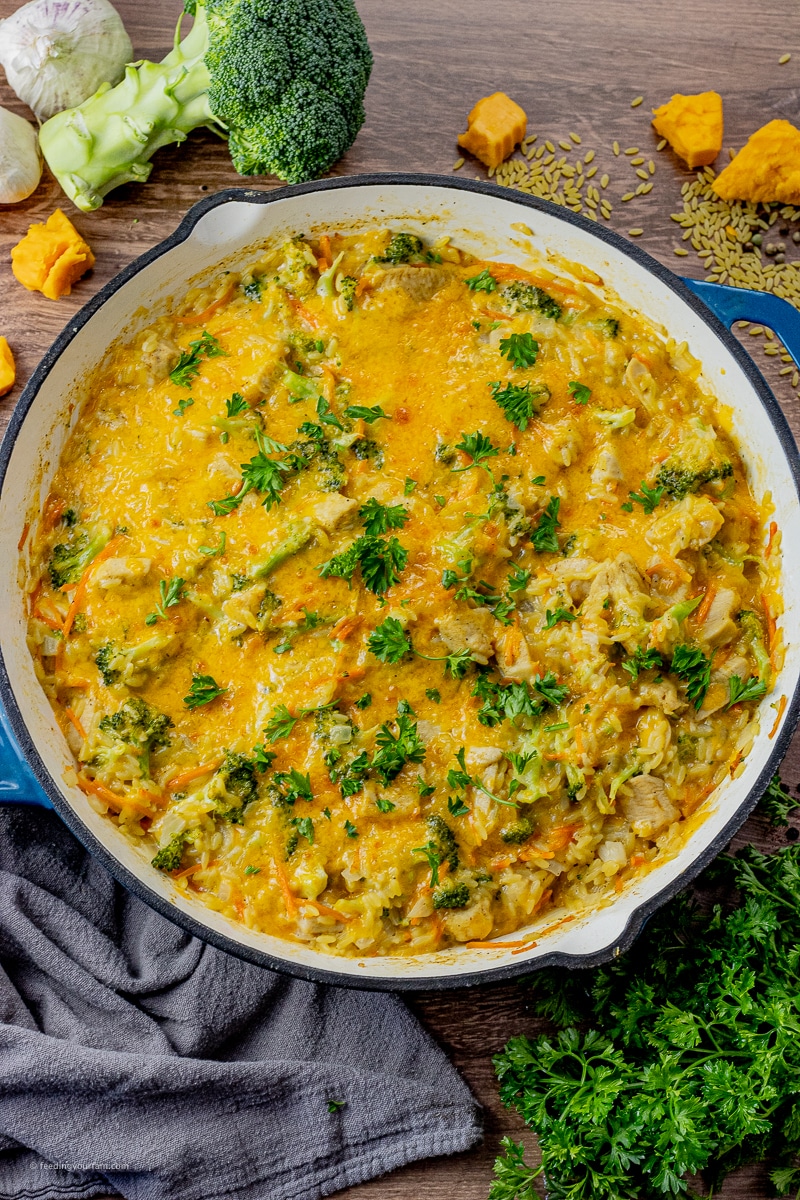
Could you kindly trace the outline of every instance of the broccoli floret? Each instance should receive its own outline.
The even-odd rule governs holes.
[[[119,681],[121,670],[112,665],[120,653],[117,647],[112,643],[107,643],[99,648],[95,656],[95,662],[102,677],[104,685],[109,687]]]
[[[677,754],[680,762],[686,764],[692,763],[696,761],[699,738],[695,735],[683,733],[678,735],[677,748]]]
[[[78,521],[78,515],[75,509],[69,508],[62,513],[61,520],[62,524],[70,528],[74,527]]]
[[[177,870],[181,864],[186,838],[186,834],[182,832],[177,834],[165,845],[159,849],[151,861],[152,865],[166,872]]]
[[[356,458],[362,461],[371,460],[376,469],[382,469],[384,458],[384,454],[382,449],[378,443],[373,439],[362,437],[353,442],[351,448]]]
[[[609,340],[613,340],[618,336],[620,325],[619,320],[615,318],[602,318],[595,321],[590,322],[591,327],[597,330],[604,337]]]
[[[662,465],[656,477],[656,484],[664,487],[668,494],[678,500],[683,499],[687,494],[695,492],[706,483],[730,477],[733,473],[732,463],[719,452],[716,436],[713,430],[706,427],[696,418],[692,423],[692,431],[682,439]]]
[[[311,538],[315,530],[313,522],[309,519],[301,519],[289,526],[282,541],[281,545],[258,566],[254,569],[251,575],[252,580],[264,579],[288,558],[302,549]]]
[[[518,280],[514,280],[502,289],[502,297],[517,311],[534,311],[545,317],[558,320],[562,311],[561,306],[547,292],[535,285]]]
[[[230,575],[232,592],[236,592],[244,590],[250,586],[250,580],[247,575],[239,573],[234,573]]]
[[[422,262],[426,261],[423,242],[419,237],[406,233],[398,233],[393,235],[383,255],[374,257],[376,262],[396,265]]]
[[[533,826],[530,820],[525,817],[521,817],[516,821],[502,828],[500,832],[500,836],[503,842],[510,844],[521,844],[528,840],[533,834]]]
[[[434,910],[443,909],[458,909],[466,907],[470,900],[470,890],[467,884],[451,882],[433,891],[432,902]]]
[[[447,862],[451,870],[456,870],[459,862],[457,845],[455,836],[453,832],[441,816],[435,814],[428,817],[427,822],[430,839],[434,844],[439,857],[440,862]]]
[[[115,714],[104,716],[98,725],[102,731],[111,735],[127,745],[148,753],[156,749],[169,746],[171,742],[167,732],[173,725],[171,718],[155,709],[140,697],[129,697]]]
[[[317,741],[331,747],[339,747],[352,741],[355,730],[354,724],[343,714],[335,708],[325,708],[315,711],[314,736]]]
[[[228,135],[228,148],[236,170],[242,175],[273,174],[293,184],[326,173],[350,146],[364,121],[363,99],[372,66],[372,55],[353,0],[238,0],[187,0],[187,8],[195,17],[193,28],[181,42],[178,26],[174,48],[159,65],[146,61],[128,70],[122,82],[51,118],[39,131],[43,154],[67,194],[84,212],[96,209],[111,189],[126,182],[145,182],[152,168],[150,159],[159,146],[182,141],[191,130],[204,126]]]
[[[757,614],[751,610],[742,610],[737,615],[737,620],[740,626],[742,634],[752,653],[757,663],[759,680],[764,683],[769,683],[771,674],[770,658],[762,623]]]
[[[338,284],[340,296],[345,308],[348,312],[353,310],[355,302],[355,294],[358,281],[353,276],[345,276],[340,279]]]
[[[340,491],[347,481],[347,472],[334,446],[328,441],[314,443],[317,453],[314,469],[316,487],[319,491],[328,492]]]
[[[445,443],[438,443],[434,451],[434,458],[436,462],[445,465],[451,465],[457,459],[457,452],[455,448]]]
[[[111,531],[104,527],[91,534],[87,532],[81,532],[69,542],[57,544],[53,547],[49,568],[51,581],[54,588],[61,588],[69,584],[77,583],[86,568],[110,540]]]
[[[282,599],[269,589],[267,589],[258,607],[257,616],[258,628],[262,630],[269,625],[271,616],[277,609],[281,607]]]
[[[245,807],[258,798],[258,786],[256,778],[256,763],[245,755],[227,750],[223,762],[215,774],[209,788],[209,795],[214,800],[216,816],[233,823],[241,823]]]
[[[531,531],[531,523],[522,504],[511,497],[505,487],[501,484],[496,484],[490,498],[489,513],[492,517],[499,512],[505,519],[507,529],[511,538],[518,540],[526,536]]]

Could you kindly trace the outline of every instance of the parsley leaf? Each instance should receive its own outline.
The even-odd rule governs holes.
[[[376,536],[385,534],[391,529],[401,529],[409,519],[410,514],[407,508],[401,504],[388,506],[384,506],[371,496],[358,510],[368,536]]]
[[[408,552],[395,537],[387,539],[367,535],[358,539],[347,549],[321,565],[319,571],[322,578],[339,577],[351,582],[355,571],[360,568],[362,579],[365,586],[376,595],[382,595],[398,581],[408,559]]]
[[[568,390],[576,404],[583,406],[586,405],[591,396],[591,389],[587,386],[577,381],[570,381],[568,384]]]
[[[530,380],[521,385],[509,382],[504,385],[499,382],[492,382],[488,385],[492,391],[493,397],[509,421],[522,431],[526,429],[529,422],[538,412],[539,402],[549,397],[549,391],[545,385],[538,385],[533,391]]]
[[[461,434],[461,441],[457,443],[455,448],[470,456],[473,461],[467,467],[453,468],[453,473],[463,472],[471,469],[476,466],[485,465],[485,459],[497,456],[500,452],[499,447],[493,445],[489,437],[477,431],[472,434]]]
[[[399,713],[392,730],[388,724],[383,723],[376,737],[377,749],[373,757],[371,766],[377,773],[382,783],[386,786],[396,777],[407,763],[420,763],[425,757],[425,746],[417,731],[417,724],[409,719],[407,714]]]
[[[291,823],[297,830],[299,835],[304,837],[310,845],[314,845],[314,829],[313,820],[310,816],[292,818]]]
[[[713,656],[706,658],[700,649],[686,644],[680,644],[674,648],[670,670],[687,684],[687,697],[694,702],[696,710],[701,708],[710,683],[711,664]]]
[[[417,481],[410,477],[406,477],[404,484],[404,495],[407,496],[411,494],[415,489],[417,485]]]
[[[231,418],[246,412],[250,411],[250,407],[238,391],[225,401],[226,407],[226,417]]]
[[[348,819],[344,821],[344,826],[347,836],[354,839],[358,837],[358,831],[355,825]]]
[[[275,785],[280,789],[283,800],[287,805],[293,806],[297,799],[309,801],[314,799],[309,774],[304,775],[293,767],[287,772],[275,773],[274,778]]]
[[[212,676],[193,673],[189,694],[183,698],[183,702],[187,708],[192,709],[208,704],[228,691],[228,688],[219,686]]]
[[[522,568],[517,565],[514,565],[507,579],[507,586],[509,593],[512,593],[524,590],[527,586],[532,574],[531,570]]]
[[[411,641],[399,619],[388,617],[370,633],[367,644],[369,649],[380,661],[393,664],[398,663],[412,648]]]
[[[173,411],[174,415],[183,416],[188,408],[194,404],[194,399],[190,396],[188,397],[182,398],[178,401],[177,406]]]
[[[528,331],[521,334],[511,333],[508,338],[500,339],[500,351],[511,363],[517,370],[530,368],[535,365],[539,349],[539,344]]]
[[[772,825],[779,827],[788,825],[790,816],[800,804],[800,800],[793,798],[782,783],[780,776],[776,773],[768,784],[765,792],[760,801],[760,809],[767,817]]]
[[[534,547],[538,552],[558,553],[560,549],[556,530],[562,527],[558,518],[560,503],[560,498],[556,496],[551,496],[545,509],[540,515],[538,523],[531,535],[531,540]]]
[[[454,801],[456,809],[463,806],[464,797],[463,793],[467,787],[471,786],[474,790],[479,791],[500,805],[518,808],[516,802],[498,797],[487,788],[478,777],[472,775],[467,771],[465,759],[465,749],[463,745],[455,755],[459,767],[448,769],[447,780],[448,786],[457,792],[462,792],[461,796],[449,797]],[[448,801],[448,806],[451,812],[455,811]],[[464,812],[468,811],[464,805]],[[464,815],[462,813],[454,814],[455,815]]]
[[[220,539],[218,545],[215,547],[204,545],[198,547],[198,551],[207,557],[218,556],[224,553],[226,546],[227,535],[225,531],[220,531]]]
[[[254,490],[265,495],[262,504],[269,510],[280,501],[281,493],[290,472],[304,466],[306,461],[299,455],[292,455],[285,459],[270,459],[267,453],[288,452],[287,447],[272,440],[256,429],[256,437],[259,447],[259,453],[248,462],[240,466],[242,474],[242,486],[237,493],[231,494],[219,501],[209,501],[208,505],[217,516],[226,516],[239,506],[250,491]]]
[[[544,629],[547,630],[554,628],[559,622],[573,622],[577,619],[575,615],[562,607],[558,607],[553,611],[546,609],[546,619]]]
[[[657,668],[662,668],[664,664],[661,654],[654,648],[645,650],[641,647],[637,647],[635,653],[621,664],[623,670],[630,674],[633,680],[637,679],[641,671]]]
[[[436,887],[439,882],[439,878],[438,869],[443,860],[440,849],[434,841],[429,841],[424,846],[412,849],[412,853],[424,855],[427,860],[431,873],[431,886]]]
[[[176,578],[168,581],[162,579],[159,586],[160,594],[160,603],[156,604],[155,611],[148,614],[145,619],[145,624],[152,627],[158,620],[167,618],[166,609],[177,605],[183,598],[184,579]]]
[[[204,330],[200,338],[189,343],[189,351],[183,351],[176,366],[170,373],[169,377],[173,385],[191,388],[194,379],[200,374],[202,358],[210,358],[227,355],[214,337]]]
[[[392,419],[383,410],[380,406],[367,407],[358,405],[350,405],[345,410],[345,416],[351,419],[361,419],[370,425],[380,418],[387,419]]]
[[[755,676],[751,676],[747,681],[738,676],[734,675],[728,679],[729,691],[729,697],[725,706],[726,710],[736,704],[759,699],[766,694],[766,683]]]
[[[294,716],[285,704],[277,705],[267,723],[264,731],[267,738],[270,743],[289,737],[298,721],[308,715],[325,712],[337,707],[337,701],[333,701],[327,704],[300,708]]]
[[[484,268],[478,275],[469,278],[465,280],[466,285],[472,292],[482,292],[491,293],[495,291],[498,285],[496,280],[491,274],[488,268]]]
[[[665,492],[664,486],[659,486],[655,488],[650,488],[645,481],[642,481],[641,487],[642,489],[641,494],[630,490],[629,495],[630,499],[642,505],[645,514],[650,515],[659,504]]]

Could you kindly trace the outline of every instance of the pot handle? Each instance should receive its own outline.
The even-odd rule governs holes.
[[[4,708],[0,704],[0,803],[35,805],[46,808],[52,808],[52,804],[38,782],[20,750]]]
[[[733,287],[683,277],[684,284],[707,305],[729,329],[738,319],[765,325],[775,332],[800,369],[800,312],[786,300],[766,292]]]

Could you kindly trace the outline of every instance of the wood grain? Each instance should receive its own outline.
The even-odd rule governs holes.
[[[648,109],[678,91],[719,90],[725,98],[726,146],[740,147],[750,132],[772,116],[800,117],[800,32],[794,0],[771,0],[755,9],[743,0],[670,0],[670,4],[638,5],[626,0],[563,0],[545,5],[523,0],[440,0],[435,4],[414,0],[399,5],[380,0],[358,0],[376,58],[363,131],[335,173],[391,170],[449,172],[459,152],[454,140],[476,98],[498,88],[510,92],[529,112],[530,131],[557,141],[574,130],[613,178],[608,192],[616,208],[610,225],[623,233],[635,225],[646,230],[639,243],[668,266],[702,278],[703,266],[694,256],[678,260],[673,253],[677,228],[668,217],[679,205],[681,183],[689,176],[668,151],[658,156],[654,192],[645,200],[620,205],[631,171],[610,153],[614,138],[656,157]],[[127,263],[171,232],[191,205],[207,193],[243,183],[233,170],[224,144],[210,134],[198,132],[185,145],[160,151],[149,184],[120,188],[96,214],[77,214],[50,178],[22,205],[0,208],[0,329],[14,348],[22,386],[46,347],[78,308]],[[512,1034],[535,1033],[541,1026],[528,1010],[524,985],[509,984],[441,995],[421,993],[410,1003],[464,1075],[485,1107],[486,1137],[482,1146],[470,1154],[412,1165],[387,1177],[340,1194],[341,1200],[485,1200],[501,1135],[521,1137],[535,1160],[535,1138],[498,1101],[490,1058]],[[11,276],[9,250],[34,220],[42,220],[61,203],[95,250],[98,266],[58,304],[22,290]],[[173,0],[116,0],[139,56],[159,58],[168,50],[179,5]],[[759,352],[759,364],[778,397],[796,434],[800,434],[800,402],[776,363]],[[719,1200],[764,1200],[772,1194],[763,1172],[754,1169],[729,1179]],[[776,845],[780,839],[754,817],[735,841]],[[800,782],[800,738],[794,739],[783,774],[794,787]],[[0,104],[30,115],[5,86],[0,84]],[[20,388],[0,402],[0,427],[5,425]],[[463,168],[464,176],[485,178],[484,169],[470,159]],[[0,19],[15,9],[16,0],[0,0]],[[274,179],[247,180],[247,184],[270,189]],[[795,53],[787,67],[777,63],[787,50]],[[630,100],[644,94],[645,104],[631,110]]]

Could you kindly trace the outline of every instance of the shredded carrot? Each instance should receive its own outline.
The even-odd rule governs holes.
[[[47,531],[52,530],[57,522],[63,514],[67,507],[66,501],[62,498],[50,496],[45,504],[42,519],[43,528]]]
[[[349,614],[340,619],[333,627],[332,634],[337,640],[345,640],[360,627],[363,617],[359,614]]]
[[[232,297],[235,291],[235,285],[231,283],[221,297],[210,305],[200,313],[188,316],[175,318],[176,324],[189,326],[203,324],[229,301]]]
[[[146,815],[150,814],[149,806],[145,806],[129,797],[121,797],[95,780],[90,780],[84,776],[78,776],[78,787],[87,794],[93,794],[118,811],[125,807],[129,807]]]
[[[537,944],[534,942],[530,942],[518,940],[516,941],[472,941],[466,943],[466,948],[471,949],[483,949],[502,950],[513,947],[522,948],[528,948]]]
[[[32,611],[32,615],[40,620],[54,631],[61,632],[63,628],[63,622],[60,617],[48,615],[43,609],[40,602]]]
[[[739,750],[731,761],[729,768],[731,778],[733,778],[737,769],[743,758],[743,754],[741,750]]]
[[[81,739],[85,741],[87,736],[86,732],[81,722],[71,707],[65,707],[65,714],[81,738]]]
[[[525,943],[522,947],[512,950],[512,956],[518,955],[530,949],[534,948],[538,945],[538,941],[530,941]]]
[[[491,862],[491,870],[496,871],[503,870],[511,866],[513,861],[511,858],[504,858],[502,859],[496,859]]]
[[[290,298],[290,304],[296,315],[313,328],[317,328],[319,323],[317,319],[311,311],[299,300],[295,298]]]
[[[337,677],[337,684],[347,679],[354,681],[357,681],[363,678],[366,674],[366,668],[362,667],[354,667],[347,671],[344,672]]]
[[[575,832],[582,827],[578,824],[571,824],[558,827],[552,830],[548,838],[548,847],[554,851],[558,851],[565,848],[573,840]]]
[[[296,898],[292,892],[285,872],[277,859],[273,859],[273,863],[279,885],[284,901],[287,913],[290,918],[295,918],[297,914],[297,905]]]
[[[645,864],[647,860],[644,856],[638,855],[633,855],[630,860],[631,867],[637,868]]]
[[[623,880],[618,874],[615,880],[615,892],[618,893],[622,892],[623,888]]]
[[[569,754],[566,752],[554,752],[550,753],[546,753],[542,756],[548,761],[559,761],[557,762],[565,761],[569,758]]]
[[[329,916],[344,924],[350,921],[350,917],[316,900],[309,900],[306,902],[310,904],[322,915]]]
[[[104,560],[110,557],[118,547],[123,539],[119,536],[111,539],[86,568],[77,585],[63,624],[64,641],[59,649],[61,650],[69,634],[85,594],[91,576],[97,566]]]
[[[520,861],[527,862],[537,859],[550,860],[554,858],[555,854],[553,851],[545,850],[535,846],[524,849],[519,855]]]
[[[364,292],[372,287],[372,281],[366,276],[362,276],[358,281],[355,290],[356,297],[360,297]]]
[[[772,521],[769,527],[769,535],[767,544],[765,548],[764,555],[765,558],[769,557],[772,551],[774,540],[778,531],[778,526],[776,522]]]
[[[329,403],[333,401],[335,395],[336,381],[336,377],[332,369],[324,365],[322,366],[323,386],[323,390],[325,398]]]
[[[690,582],[692,578],[691,574],[684,569],[676,560],[664,558],[652,566],[645,569],[645,574],[649,576],[656,574],[664,574],[671,575],[678,578],[684,582]]]
[[[512,318],[510,314],[501,313],[488,309],[481,309],[481,314],[492,320],[501,321],[510,321]]]
[[[170,877],[175,880],[182,878],[194,873],[199,870],[203,869],[202,864],[192,864],[192,865],[170,873]]]
[[[21,535],[17,545],[18,552],[22,551],[26,542],[30,528],[30,522],[25,522]]]
[[[145,788],[140,788],[140,795],[143,797],[149,802],[159,807],[163,807],[165,803],[165,798],[161,792],[157,793]]]
[[[331,266],[333,261],[332,256],[330,237],[324,233],[319,239],[322,260],[324,260],[324,265],[326,269]]]
[[[777,732],[787,704],[787,698],[785,694],[780,697],[778,702],[776,718],[773,726],[768,736],[770,740],[773,739]]]
[[[694,615],[695,624],[699,626],[704,624],[707,618],[717,592],[717,586],[712,581],[709,585],[705,593],[703,600]]]
[[[515,626],[510,626],[503,639],[503,656],[504,664],[508,666],[513,666],[518,659],[522,644],[522,634],[519,628]]]
[[[187,784],[204,775],[209,774],[216,770],[222,762],[222,758],[216,758],[216,759],[203,763],[175,776],[166,782],[165,787],[170,791],[179,791]]]

